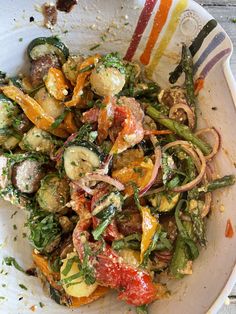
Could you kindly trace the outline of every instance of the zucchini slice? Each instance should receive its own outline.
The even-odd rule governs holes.
[[[72,180],[77,180],[87,173],[91,172],[95,169],[99,167],[100,163],[100,156],[98,151],[95,146],[90,143],[86,142],[82,142],[78,144],[70,146],[65,149],[64,156],[64,167],[67,177]]]
[[[65,211],[65,206],[69,199],[69,186],[66,180],[65,179],[61,179],[55,174],[49,174],[42,180],[41,181],[41,186],[38,191],[36,197],[40,207],[44,210],[47,211],[55,213],[56,212],[60,212]]]
[[[35,60],[41,57],[46,55],[51,54],[57,55],[62,64],[66,61],[69,55],[69,49],[56,37],[50,36],[52,37],[40,37],[36,38],[30,42],[27,49],[27,53],[29,57],[31,60]]]

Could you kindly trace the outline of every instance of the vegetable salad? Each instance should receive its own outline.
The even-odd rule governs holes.
[[[28,211],[29,240],[34,249],[32,257],[38,276],[46,283],[50,296],[59,304],[75,307],[90,303],[106,294],[111,288],[118,291],[118,299],[136,307],[138,313],[146,313],[148,305],[156,300],[168,297],[170,292],[162,280],[164,275],[174,279],[179,279],[192,274],[194,261],[207,243],[206,232],[206,217],[210,215],[213,190],[233,185],[236,179],[230,174],[216,179],[209,166],[220,148],[220,135],[214,127],[197,130],[197,96],[194,87],[192,56],[187,46],[183,45],[181,62],[185,78],[183,86],[172,86],[164,90],[156,83],[146,79],[145,73],[139,64],[125,61],[116,51],[103,55],[95,54],[88,56],[70,54],[68,49],[57,37],[41,37],[33,40],[29,45],[27,51],[30,64],[30,73],[9,77],[1,72],[0,99],[0,142],[1,146],[0,165],[0,193],[1,197]],[[207,135],[212,138],[210,146],[207,140]]]

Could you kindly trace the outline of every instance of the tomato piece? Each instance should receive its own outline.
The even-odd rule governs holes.
[[[113,154],[117,154],[135,145],[141,141],[143,141],[142,140],[144,136],[144,132],[141,121],[137,121],[131,110],[127,107],[117,106],[115,109],[115,118],[121,116],[124,120],[122,124],[122,130],[119,132],[114,144],[112,148],[110,153]]]
[[[83,123],[96,123],[98,120],[99,112],[99,108],[95,107],[91,108],[91,109],[87,111],[82,114],[82,118],[81,119]]]

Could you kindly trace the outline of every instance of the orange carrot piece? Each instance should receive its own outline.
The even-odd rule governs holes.
[[[38,102],[28,95],[23,93],[20,89],[14,86],[4,86],[0,88],[0,89],[7,97],[19,104],[22,109],[31,122],[41,129],[52,133],[56,135],[56,136],[63,137],[63,138],[68,136],[68,133],[64,130],[60,128],[60,127],[53,130],[50,129],[53,122],[55,121],[53,117],[49,116],[38,103]]]
[[[44,80],[45,84],[46,87],[48,91],[55,99],[60,100],[64,100],[66,96],[68,93],[67,88],[68,90],[68,85],[64,76],[64,75],[61,70],[51,67],[48,71],[48,73]]]
[[[78,74],[76,82],[76,85],[73,92],[73,95],[71,100],[66,102],[65,105],[68,107],[76,106],[80,102],[81,96],[83,93],[83,89],[87,78],[90,74],[92,70],[86,70],[88,71],[81,72]],[[95,65],[98,61],[100,57],[97,53],[96,55],[89,57],[80,64],[79,70],[81,71],[87,67],[88,67],[91,65]]]
[[[77,129],[76,125],[74,121],[74,117],[72,112],[68,112],[66,116],[65,117],[64,121],[62,122],[61,127],[65,129],[69,134],[74,133],[78,130]]]

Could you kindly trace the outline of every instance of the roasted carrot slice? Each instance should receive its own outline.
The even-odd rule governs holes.
[[[20,89],[14,86],[4,86],[0,88],[5,95],[12,100],[19,104],[22,109],[31,122],[41,129],[50,132],[55,135],[61,137],[67,137],[68,133],[64,130],[59,127],[60,128],[53,129],[55,130],[50,129],[54,121],[55,121],[53,117],[49,116],[37,102],[37,101],[28,95],[23,93]]]
[[[97,63],[100,57],[97,53],[96,55],[89,57],[81,63],[79,69],[79,73],[77,77],[76,84],[75,89],[74,87],[73,95],[71,100],[65,103],[66,106],[69,107],[75,106],[78,104],[79,104],[81,97],[83,93],[83,89],[87,78],[90,74],[92,70],[90,69],[90,65],[91,67]]]

